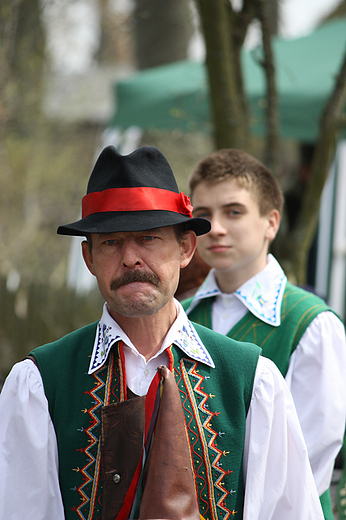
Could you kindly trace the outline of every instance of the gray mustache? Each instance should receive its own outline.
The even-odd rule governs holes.
[[[153,273],[146,273],[137,269],[137,270],[127,272],[119,278],[115,280],[111,283],[111,290],[115,290],[124,285],[134,282],[146,282],[151,283],[156,286],[159,286],[160,281],[157,275]]]

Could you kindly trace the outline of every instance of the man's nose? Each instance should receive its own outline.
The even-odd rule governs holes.
[[[139,247],[133,242],[131,241],[124,243],[122,249],[122,262],[123,266],[128,268],[131,269],[135,267],[140,266],[142,263]]]

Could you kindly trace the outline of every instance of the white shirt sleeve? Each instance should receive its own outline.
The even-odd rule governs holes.
[[[319,495],[323,493],[330,485],[335,458],[340,450],[344,438],[346,411],[346,345],[344,325],[332,312],[327,311],[319,314],[311,323],[302,337],[300,342],[291,357],[286,380],[292,394],[308,451],[311,465]]]
[[[257,369],[252,398],[246,422],[246,433],[244,451],[244,473],[245,485],[244,520],[323,520],[323,515],[307,454],[307,451],[291,395],[283,378],[274,363],[268,359],[260,357]]]
[[[47,400],[45,396],[41,376],[35,364],[28,359],[15,365],[6,380],[0,395],[0,519],[13,520],[64,520],[64,513],[58,478],[58,460],[56,436],[49,413]]]

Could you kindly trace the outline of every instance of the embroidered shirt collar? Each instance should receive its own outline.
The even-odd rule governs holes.
[[[215,367],[214,363],[208,351],[200,339],[195,329],[186,315],[180,303],[175,299],[177,310],[177,317],[167,334],[160,350],[156,355],[158,355],[174,343],[178,347],[187,355],[196,361],[203,363],[211,367]],[[109,314],[107,305],[105,302],[102,316],[98,324],[90,363],[88,373],[91,374],[97,370],[104,364],[113,345],[121,340],[132,349],[136,350],[135,346],[117,323],[113,319]]]
[[[281,267],[277,261],[272,255],[268,255],[266,267],[260,272],[246,282],[233,293],[247,308],[251,313],[264,322],[274,326],[279,326],[281,322],[281,305],[287,279]],[[220,290],[216,281],[214,268],[208,274],[205,280],[196,293],[195,296],[186,312],[189,314],[197,305],[200,300],[216,296],[222,297],[226,296]]]

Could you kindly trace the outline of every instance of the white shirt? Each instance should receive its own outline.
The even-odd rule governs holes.
[[[306,448],[291,396],[286,384],[278,370],[270,360],[260,357],[257,367],[252,397],[246,424],[246,435],[243,460],[245,485],[244,520],[324,520],[307,455]],[[64,520],[62,500],[59,489],[57,444],[54,428],[51,420],[40,374],[35,364],[27,359],[14,366],[4,385],[0,399],[0,520]],[[96,340],[91,358],[89,372],[97,369],[106,360],[113,342],[121,338],[126,344],[125,361],[128,384],[132,390],[141,394],[146,392],[157,366],[166,360],[164,349],[173,342],[186,353],[201,362],[213,367],[213,360],[186,316],[180,304],[176,301],[178,316],[168,333],[160,353],[146,363],[124,333],[109,315],[106,306],[99,326],[104,330],[102,348]]]
[[[306,443],[319,496],[329,487],[335,459],[342,445],[344,435],[346,416],[346,343],[344,326],[334,313],[328,311],[321,313],[314,319],[306,330],[290,359],[288,371],[285,379],[292,394]],[[227,294],[221,292],[215,279],[215,270],[211,270],[196,294],[187,314],[197,305],[200,300],[212,296],[216,296],[212,308],[212,329],[226,335],[249,311],[262,321],[278,328],[281,322],[281,305],[287,279],[279,264],[272,255],[268,255],[267,265],[261,272],[246,282],[233,293]]]

